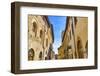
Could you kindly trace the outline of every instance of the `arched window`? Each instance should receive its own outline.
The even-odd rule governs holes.
[[[35,35],[36,38],[37,30],[37,26],[36,22],[33,22],[32,26],[33,25],[32,31],[36,34]]]
[[[40,52],[39,57],[40,60],[42,60],[42,52]]]
[[[79,58],[84,58],[83,47],[82,46],[82,42],[80,38],[78,38],[77,45],[77,50]]]
[[[28,54],[28,59],[29,61],[34,60],[35,53],[33,49],[31,49],[33,48],[29,49]]]
[[[43,33],[41,29],[40,31],[40,38],[44,37],[43,36]]]

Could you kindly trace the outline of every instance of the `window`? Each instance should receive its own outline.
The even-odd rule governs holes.
[[[43,33],[41,29],[40,31],[40,36],[41,40],[43,36]]]
[[[28,59],[29,61],[34,60],[34,58],[35,54],[33,49],[31,49],[33,48],[29,49],[28,54]]]
[[[33,28],[32,30],[35,34],[35,38],[36,36],[37,30],[37,26],[36,22],[33,22]]]
[[[77,42],[77,46],[78,56],[80,58],[84,58],[83,51],[82,42],[80,38],[79,38]]]
[[[42,52],[40,52],[39,57],[40,60],[42,60]]]

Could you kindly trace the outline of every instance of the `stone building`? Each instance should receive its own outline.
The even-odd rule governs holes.
[[[53,50],[53,46],[51,45],[48,53],[47,60],[54,60],[55,58],[55,52]]]
[[[88,56],[88,18],[86,17],[67,17],[66,26],[66,27],[62,36],[62,43],[60,47],[58,49],[58,58],[61,59],[72,59],[79,58],[77,59],[82,58],[87,58]]]
[[[51,24],[49,22],[48,18],[45,16],[35,16],[30,14],[29,16],[28,14],[28,59],[29,61],[36,60],[46,60],[48,58],[48,54],[50,50],[50,46],[52,45],[54,41],[53,28]]]

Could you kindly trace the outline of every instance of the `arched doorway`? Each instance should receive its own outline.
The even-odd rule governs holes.
[[[85,58],[89,57],[88,56],[88,42],[87,40],[85,47],[85,52],[86,50],[85,55],[86,55]]]
[[[40,52],[39,57],[40,60],[42,60],[42,52]]]
[[[77,46],[78,58],[84,58],[83,48],[82,43],[82,41],[80,37],[78,37],[77,42]]]
[[[32,49],[29,49],[28,54],[28,59],[29,61],[34,60],[35,52],[34,54],[34,49],[30,48]]]

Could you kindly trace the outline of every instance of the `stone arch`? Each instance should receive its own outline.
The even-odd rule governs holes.
[[[28,60],[34,60],[35,53],[33,48],[31,48],[30,50],[29,48],[28,55]]]
[[[82,41],[80,37],[78,37],[77,40],[77,46],[78,58],[84,58],[83,50]]]

